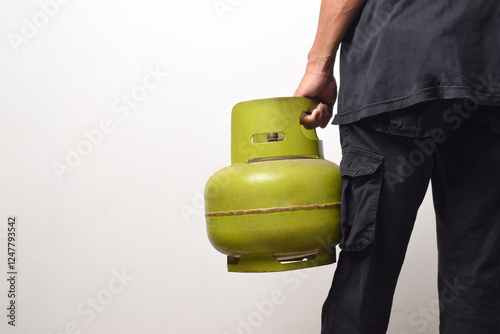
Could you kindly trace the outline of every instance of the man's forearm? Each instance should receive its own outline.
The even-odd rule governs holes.
[[[365,0],[322,0],[317,31],[314,43],[308,55],[308,67],[312,67],[316,71],[325,73],[332,70],[335,57],[338,47],[346,32],[361,8]]]

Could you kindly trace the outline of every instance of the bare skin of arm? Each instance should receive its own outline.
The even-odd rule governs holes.
[[[329,123],[333,113],[333,107],[336,101],[337,95],[337,86],[336,81],[333,75],[333,68],[335,61],[336,53],[343,37],[361,8],[365,0],[322,0],[320,10],[318,26],[315,39],[312,47],[308,54],[308,60],[305,73],[294,95],[308,97],[317,98],[322,102],[309,114],[302,114],[300,121],[305,128],[310,129],[318,127],[325,128]]]

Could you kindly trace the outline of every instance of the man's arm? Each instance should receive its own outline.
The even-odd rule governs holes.
[[[312,112],[310,115],[304,114],[301,117],[301,123],[305,128],[311,129],[319,126],[323,128],[327,126],[332,116],[333,108],[337,95],[337,87],[335,79],[333,75],[333,68],[335,61],[336,53],[342,39],[349,27],[361,8],[365,0],[322,0],[320,10],[318,26],[315,39],[312,47],[308,55],[308,59],[306,71],[294,95],[319,98],[321,102]]]

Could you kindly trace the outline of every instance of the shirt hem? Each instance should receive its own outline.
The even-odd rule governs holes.
[[[352,109],[345,112],[337,113],[333,119],[332,124],[339,125],[352,123],[366,117],[372,116],[386,112],[402,109],[418,103],[441,99],[470,99],[482,105],[492,105],[490,106],[500,105],[500,94],[496,94],[484,93],[474,90],[467,86],[439,86],[437,87],[431,87],[418,90],[406,96],[368,104],[356,109]]]

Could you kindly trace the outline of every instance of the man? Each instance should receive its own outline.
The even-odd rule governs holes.
[[[300,121],[306,128],[327,127],[338,94],[333,71],[337,49],[342,41],[338,111],[332,123],[339,124],[343,157],[340,165],[343,181],[340,254],[331,289],[323,307],[322,334],[386,334],[395,287],[417,212],[431,179],[437,226],[438,250],[438,286],[440,305],[440,334],[500,334],[500,36],[500,2],[488,0],[463,1],[457,0],[322,0],[316,37],[308,56],[306,71],[294,96],[316,97],[322,102],[310,115],[304,114]]]

